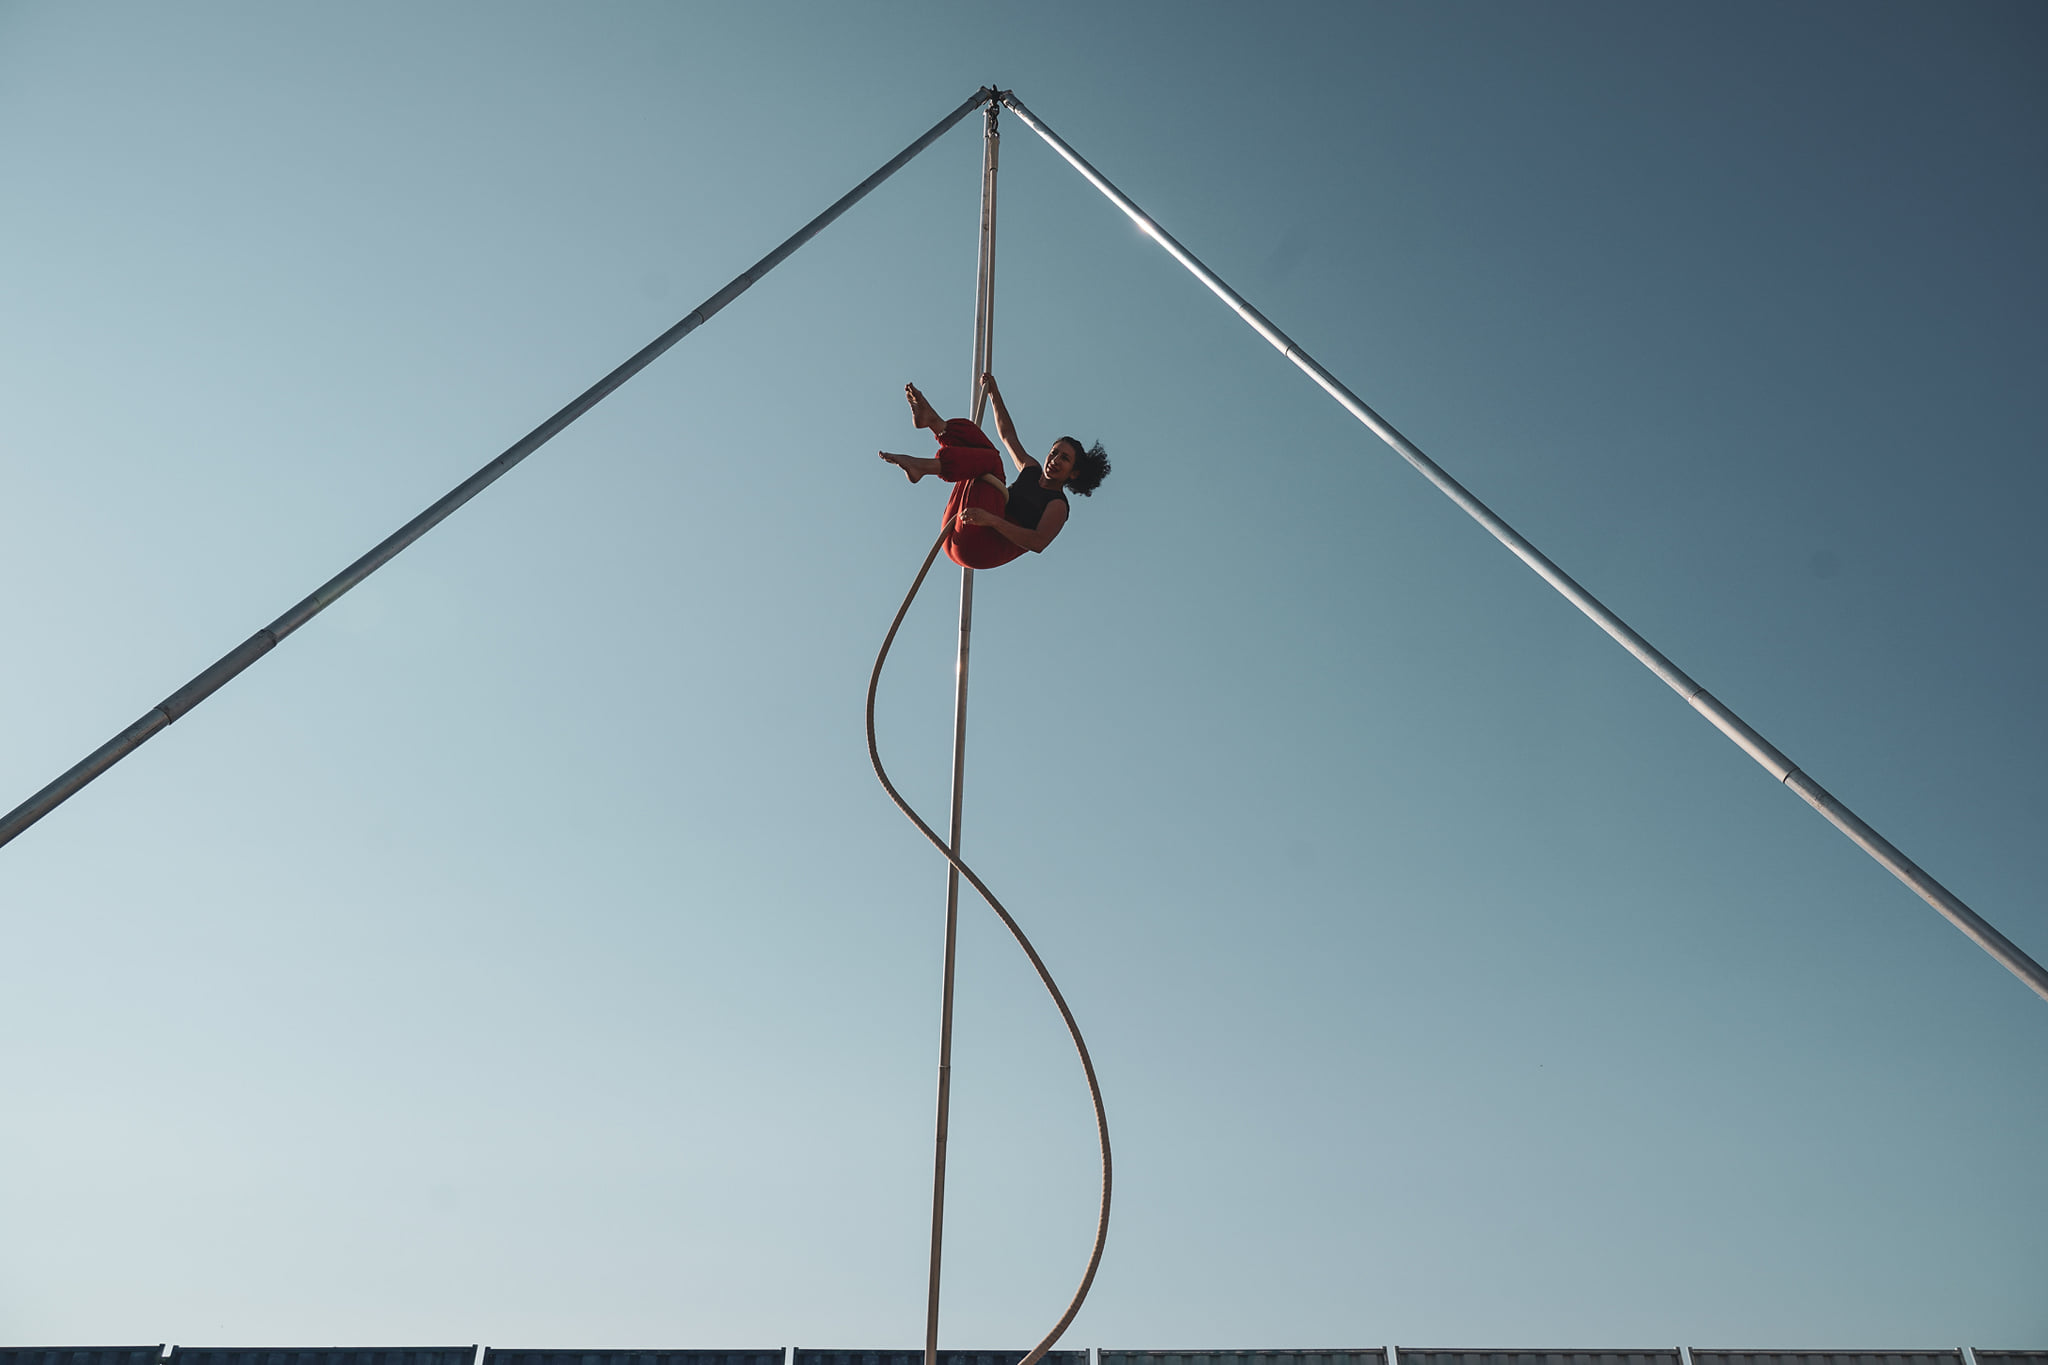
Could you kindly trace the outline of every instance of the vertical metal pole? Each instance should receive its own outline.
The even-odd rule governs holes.
[[[948,866],[943,961],[942,1008],[937,1086],[934,1167],[924,1365],[937,1365],[939,1317],[957,928],[960,879],[957,867]],[[986,402],[980,376],[992,366],[992,328],[999,101],[991,99],[986,109],[974,330],[971,414],[977,424],[983,419]],[[968,684],[973,602],[973,570],[962,567],[961,576],[949,838],[949,848],[956,859],[961,855]]]

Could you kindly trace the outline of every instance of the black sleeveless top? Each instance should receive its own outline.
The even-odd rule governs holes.
[[[1007,490],[1006,518],[1026,529],[1037,530],[1046,508],[1054,501],[1067,503],[1064,488],[1046,488],[1040,483],[1041,465],[1034,461],[1027,464]]]

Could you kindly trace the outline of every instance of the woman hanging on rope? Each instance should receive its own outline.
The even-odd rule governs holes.
[[[1090,496],[1110,470],[1109,460],[1099,442],[1086,450],[1073,437],[1061,437],[1053,444],[1042,464],[1025,453],[992,374],[983,374],[982,385],[995,413],[997,432],[1018,471],[1015,481],[1005,486],[998,451],[974,423],[966,419],[942,419],[913,384],[904,386],[915,426],[930,430],[939,443],[936,458],[879,452],[880,458],[901,468],[912,483],[932,473],[954,485],[945,513],[947,555],[965,568],[986,569],[1006,564],[1026,551],[1041,552],[1065,526],[1068,513],[1067,492]]]

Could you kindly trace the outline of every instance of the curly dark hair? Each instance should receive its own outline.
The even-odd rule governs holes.
[[[1105,449],[1099,441],[1086,448],[1074,437],[1060,437],[1061,441],[1068,443],[1076,453],[1073,472],[1065,483],[1066,491],[1090,497],[1110,472],[1111,465]]]

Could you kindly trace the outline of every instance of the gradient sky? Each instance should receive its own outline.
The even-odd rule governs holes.
[[[80,5],[0,3],[0,805],[25,798],[659,333],[985,82],[1009,87],[1253,302],[1667,654],[2035,957],[2048,957],[2048,746],[2043,723],[2048,16],[2034,5]],[[2048,1342],[2048,1007],[1779,787],[1226,312],[1015,120],[1005,122],[995,362],[1025,440],[1103,439],[1116,470],[1051,551],[979,579],[967,852],[1036,937],[1087,1029],[1107,1093],[1120,1177],[1108,1256],[1071,1346],[2040,1346]],[[872,651],[932,534],[940,495],[880,467],[875,449],[920,450],[899,398],[910,378],[956,413],[968,401],[978,137],[965,124],[647,373],[196,711],[0,854],[0,1332],[11,1343],[911,1346],[921,1337],[943,868],[872,782],[860,719]],[[1095,1190],[1087,1100],[1057,1019],[991,916],[971,904],[962,929],[945,1344],[1025,1344],[1056,1316],[1084,1262]],[[920,605],[885,682],[881,739],[905,792],[935,814],[946,800],[952,578]]]

